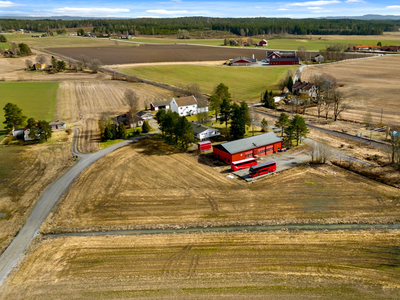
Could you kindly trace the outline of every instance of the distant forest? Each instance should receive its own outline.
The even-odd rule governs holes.
[[[198,31],[207,31],[212,30],[229,32],[236,35],[243,36],[255,36],[264,34],[325,35],[379,35],[386,31],[397,31],[400,27],[400,20],[365,20],[343,19],[300,19],[278,18],[219,18],[197,17],[186,17],[182,18],[171,18],[155,19],[151,18],[131,19],[98,19],[76,20],[58,20],[54,19],[32,20],[8,19],[0,19],[0,30],[6,31],[12,29],[17,30],[22,29],[37,32],[57,31],[58,30],[75,31],[80,28],[92,28],[93,33],[120,34],[127,33],[133,35],[172,35],[176,34],[181,30],[185,30],[189,32]]]

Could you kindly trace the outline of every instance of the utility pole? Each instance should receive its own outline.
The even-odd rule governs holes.
[[[380,124],[383,124],[382,122],[383,116],[383,108],[381,108],[381,119]],[[381,126],[382,126],[383,125],[381,125]]]

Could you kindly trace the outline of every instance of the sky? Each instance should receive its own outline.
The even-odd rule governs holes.
[[[60,16],[96,17],[137,18],[147,17],[158,18],[194,16],[217,17],[278,17],[301,18],[314,18],[334,16],[361,16],[367,14],[394,15],[400,15],[400,0],[381,0],[330,0],[308,1],[291,1],[279,2],[268,0],[235,1],[229,0],[212,1],[196,0],[176,0],[164,1],[108,0],[65,1],[43,0],[0,0],[0,16],[10,17],[15,16],[43,17]]]

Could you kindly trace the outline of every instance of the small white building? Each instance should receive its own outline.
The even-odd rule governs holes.
[[[195,115],[198,113],[204,112],[208,112],[208,106],[200,107],[198,107],[198,103],[197,99],[193,96],[188,96],[190,97],[184,97],[176,98],[178,99],[173,98],[170,103],[171,111],[176,112],[181,116],[188,116]]]
[[[166,101],[159,101],[155,102],[151,102],[150,105],[150,109],[154,111],[158,111],[160,109],[170,109],[170,103]]]
[[[49,122],[49,126],[50,125],[52,130],[65,129],[66,129],[66,122],[57,120],[58,121],[53,121]]]
[[[213,137],[221,135],[220,134],[220,133],[217,129],[199,124],[191,122],[191,123],[195,137],[199,140],[201,141],[205,139]]]

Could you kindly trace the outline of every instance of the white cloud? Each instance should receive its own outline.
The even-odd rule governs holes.
[[[307,7],[307,9],[312,10],[320,10],[323,8],[319,7]]]
[[[311,1],[303,2],[289,3],[285,6],[321,6],[325,5],[341,3],[341,1],[335,0],[323,0],[319,1]]]
[[[386,9],[399,9],[400,7],[400,5],[395,5],[391,6],[387,6]]]
[[[55,13],[64,14],[71,14],[69,13],[80,15],[85,14],[85,15],[89,14],[94,15],[98,13],[105,13],[109,14],[126,13],[131,11],[129,9],[111,8],[88,7],[83,8],[65,7],[64,8],[60,8],[52,9],[51,11]]]
[[[362,0],[347,0],[344,2],[349,3],[368,3],[366,1]]]
[[[11,2],[12,1],[0,1],[0,7],[4,8],[5,7],[11,7],[20,6],[24,6],[24,5]]]
[[[174,11],[170,11],[163,9],[158,9],[156,10],[146,10],[146,14],[147,13],[155,14],[168,15],[185,14],[189,12],[186,10]]]
[[[334,11],[331,10],[320,10],[316,11],[311,12],[313,13],[330,13]]]
[[[280,8],[276,10],[281,11],[286,11],[290,9],[285,8]]]

